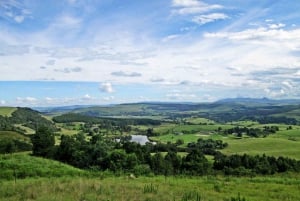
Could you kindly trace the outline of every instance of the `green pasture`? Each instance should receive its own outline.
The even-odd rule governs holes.
[[[300,127],[298,126],[293,126],[293,129],[289,130],[284,129],[279,131],[274,135],[270,136],[276,138],[274,137],[282,138],[294,141],[300,141]]]
[[[183,134],[179,135],[171,134],[166,134],[168,135],[164,135],[155,137],[150,137],[150,140],[156,141],[164,143],[169,143],[167,142],[175,143],[178,139],[182,139],[186,145],[189,142],[196,142],[199,137],[199,135],[195,134]]]
[[[271,137],[268,137],[264,138],[251,138],[233,139],[225,138],[224,141],[228,143],[228,147],[221,151],[226,154],[245,154],[243,153],[254,155],[260,155],[265,154],[270,156],[274,156],[276,157],[281,156],[293,158],[300,160],[300,141],[294,141],[286,139],[280,138]]]
[[[10,117],[13,112],[17,110],[17,108],[13,107],[0,107],[0,114],[1,116],[5,116]]]
[[[216,122],[214,121],[206,118],[193,117],[184,119],[186,123],[187,122],[194,124],[213,124]]]
[[[183,131],[190,132],[195,132],[210,133],[215,131],[221,128],[222,130],[231,128],[233,127],[232,125],[222,124],[209,124],[207,125],[181,125],[175,126],[173,130],[176,132],[185,132]]]

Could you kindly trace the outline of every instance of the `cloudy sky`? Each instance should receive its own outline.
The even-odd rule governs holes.
[[[300,98],[300,2],[292,0],[202,0],[53,0],[0,0],[0,105],[29,106],[44,106],[86,104],[103,104],[150,101],[183,101],[202,102],[213,101],[224,98],[243,97],[261,98],[265,97],[277,99]]]

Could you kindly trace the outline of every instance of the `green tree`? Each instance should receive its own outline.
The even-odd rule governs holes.
[[[203,153],[199,150],[198,149],[194,149],[185,157],[183,159],[182,164],[184,172],[194,175],[203,175],[207,173],[208,173],[210,167],[208,161],[205,157]]]
[[[33,147],[33,155],[38,156],[47,157],[51,157],[54,151],[55,139],[53,132],[47,127],[43,126],[41,127],[40,127],[36,130],[36,134],[33,135],[31,139]]]

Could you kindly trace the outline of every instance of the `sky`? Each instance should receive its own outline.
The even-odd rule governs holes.
[[[27,106],[32,107],[72,105],[103,105],[121,103],[153,101],[170,102],[210,102],[225,98],[245,97],[254,98],[289,99],[300,98],[300,2],[292,0],[168,0],[15,0],[0,0],[0,106]]]

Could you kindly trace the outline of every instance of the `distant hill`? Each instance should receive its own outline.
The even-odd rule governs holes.
[[[66,106],[50,107],[33,107],[32,109],[45,114],[50,114],[48,115],[54,114],[68,112],[73,110],[85,108],[89,107],[93,107],[93,105],[69,105],[71,106]]]
[[[183,118],[192,116],[208,118],[216,121],[223,122],[242,120],[252,120],[272,123],[273,122],[281,122],[285,123],[296,124],[297,121],[300,122],[300,100],[275,100],[264,98],[260,99],[244,98],[236,98],[232,99],[225,99],[210,103],[174,103],[152,102],[121,104],[102,106],[73,106],[53,108],[48,108],[46,114],[50,113],[55,116],[68,113],[72,113],[95,117],[140,118],[172,119],[179,118]]]
[[[279,99],[277,100],[265,98],[230,98],[226,99],[222,99],[216,102],[219,103],[232,103],[247,104],[251,104],[260,105],[258,104],[278,105],[296,104],[300,104],[300,100],[296,99]]]
[[[42,116],[42,114],[37,111],[34,110],[29,108],[24,108],[20,107],[10,108],[8,108],[4,107],[0,108],[0,131],[16,131],[22,133],[22,130],[18,129],[16,125],[19,124],[32,129],[36,129],[36,127],[43,125],[45,125],[55,130],[55,126],[53,122],[49,120]]]

